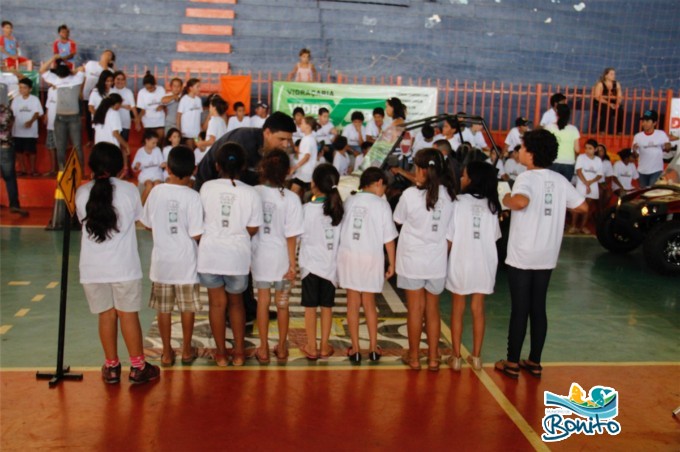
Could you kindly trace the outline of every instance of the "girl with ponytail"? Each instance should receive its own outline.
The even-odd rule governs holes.
[[[129,147],[127,142],[122,135],[122,126],[119,113],[122,103],[122,97],[118,94],[112,93],[102,100],[94,115],[93,122],[92,120],[95,133],[95,144],[103,142],[107,142],[119,147],[123,151],[124,167],[127,171],[128,165]]]
[[[200,79],[192,78],[187,81],[180,100],[177,111],[177,125],[181,132],[184,139],[186,139],[186,145],[192,149],[201,131],[201,114],[203,110],[202,102],[199,96],[200,88]]]
[[[433,148],[424,148],[417,153],[414,160],[416,185],[404,191],[394,212],[393,218],[396,223],[402,225],[396,256],[397,286],[406,292],[408,315],[407,320],[409,351],[402,357],[402,361],[413,370],[420,370],[419,354],[420,342],[424,321],[426,326],[428,349],[428,370],[437,371],[440,363],[438,348],[440,328],[439,296],[444,289],[447,271],[447,251],[446,232],[452,212],[452,202],[455,197],[452,178],[447,174],[448,166],[440,152]]]
[[[299,257],[299,262],[302,281],[302,298],[301,303],[305,308],[305,326],[308,342],[300,349],[309,360],[323,359],[332,356],[335,351],[329,342],[336,286],[337,256],[340,234],[340,226],[344,213],[343,205],[337,186],[340,177],[336,168],[329,164],[321,164],[314,169],[311,182],[312,200],[303,207],[304,217],[304,231],[301,235]],[[321,307],[321,337],[320,348],[317,350],[316,333],[316,311]]]
[[[77,214],[82,224],[80,263],[80,278],[91,312],[99,316],[99,334],[105,356],[105,362],[102,368],[102,379],[109,384],[120,383],[121,367],[117,351],[118,327],[119,323],[130,358],[131,368],[129,377],[130,383],[143,383],[160,377],[159,367],[146,363],[143,352],[142,333],[137,311],[141,310],[142,274],[136,236],[135,222],[141,218],[142,208],[139,192],[135,186],[116,177],[123,169],[123,156],[120,149],[111,143],[101,142],[94,146],[88,162],[93,174],[93,180],[78,189],[76,195]]]
[[[216,169],[222,177],[205,183],[201,186],[200,195],[204,213],[204,231],[199,244],[197,268],[201,285],[208,289],[210,326],[216,343],[214,358],[217,365],[223,367],[228,365],[228,361],[225,343],[226,313],[227,307],[234,339],[232,362],[233,366],[242,366],[245,361],[245,311],[242,293],[248,288],[248,276],[251,265],[251,237],[256,234],[263,221],[262,201],[256,190],[238,179],[246,169],[246,157],[244,149],[238,143],[228,142],[215,151]]]

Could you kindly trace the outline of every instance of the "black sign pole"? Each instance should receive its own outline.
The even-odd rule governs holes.
[[[55,373],[36,372],[36,379],[48,379],[50,388],[54,387],[62,380],[82,380],[84,376],[80,373],[70,373],[70,366],[64,367],[64,357],[65,333],[68,278],[71,224],[72,217],[69,209],[64,209],[64,219],[63,223],[64,231],[63,240],[62,263],[59,319],[57,364]],[[75,190],[77,187],[75,183],[75,168],[73,174],[71,199],[73,199]]]

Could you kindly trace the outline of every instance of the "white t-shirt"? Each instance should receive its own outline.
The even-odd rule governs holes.
[[[656,172],[663,171],[663,146],[670,141],[665,131],[655,129],[652,134],[647,135],[645,132],[640,132],[635,135],[633,141],[633,148],[637,143],[638,147],[637,152],[639,153],[638,170],[639,174],[652,174]]]
[[[553,125],[557,123],[557,116],[556,112],[553,108],[549,108],[542,116],[539,124],[543,127],[547,127],[549,125]]]
[[[337,286],[337,256],[340,233],[340,225],[332,226],[331,217],[323,214],[323,202],[316,202],[312,201],[303,206],[304,220],[304,231],[300,238],[299,259],[299,265],[302,279],[311,273],[327,280]]]
[[[368,192],[359,192],[354,195],[350,196],[345,203],[345,213],[341,224],[340,241],[338,252],[338,271],[339,285],[344,288],[363,292],[382,293],[385,274],[383,245],[395,239],[398,234],[392,218],[391,208],[386,200]]]
[[[136,236],[135,222],[141,218],[142,208],[139,191],[133,184],[114,178],[109,178],[114,187],[112,204],[117,214],[117,231],[111,231],[111,237],[101,243],[97,243],[88,236],[84,220],[87,215],[86,206],[93,186],[95,182],[91,181],[79,188],[76,193],[76,202],[77,216],[82,223],[81,249],[79,265],[80,271],[80,280],[81,284],[94,283],[107,283],[131,281],[143,278]]]
[[[48,131],[54,131],[54,124],[56,116],[57,100],[57,89],[53,86],[48,89],[46,102],[45,104],[45,108],[47,115],[47,125],[46,127]]]
[[[150,92],[145,88],[140,89],[137,96],[137,107],[143,111],[141,118],[142,123],[145,128],[157,128],[164,127],[165,123],[165,113],[163,109],[158,110],[158,107],[163,106],[162,99],[166,94],[165,89],[160,86],[156,86],[156,89],[152,92]]]
[[[580,154],[576,160],[575,169],[575,173],[580,169],[587,180],[593,179],[597,176],[603,176],[602,160],[596,156],[591,159],[585,154]],[[590,185],[591,190],[589,194],[586,194],[586,186],[577,176],[576,188],[579,193],[589,199],[599,199],[599,183],[603,180],[601,179],[597,182]]]
[[[508,158],[505,162],[504,167],[505,165],[505,172],[512,181],[516,180],[517,176],[527,170],[527,167],[511,158]]]
[[[365,128],[365,136],[372,136],[374,139],[378,137],[380,133],[385,126],[384,123],[379,129],[378,127],[373,119],[372,119],[370,120],[369,120]]]
[[[447,290],[460,295],[466,295],[476,293],[491,294],[494,290],[498,258],[496,246],[496,241],[501,237],[501,233],[498,216],[490,211],[487,199],[479,199],[469,194],[463,194],[458,196],[453,203],[453,210],[446,237],[452,246],[449,257],[446,285]]]
[[[263,223],[252,240],[252,276],[254,281],[263,282],[273,282],[282,281],[289,268],[289,257],[287,243],[287,238],[301,235],[304,230],[302,205],[299,196],[286,189],[282,191],[278,188],[263,185],[259,185],[254,188],[259,194],[262,200],[263,212]]]
[[[323,141],[326,145],[330,145],[333,142],[334,136],[331,132],[334,127],[333,123],[330,121],[322,126],[313,133],[318,144]]]
[[[228,132],[240,128],[247,127],[251,127],[250,117],[244,115],[243,120],[239,121],[237,116],[233,116],[228,119],[227,130]]]
[[[77,87],[83,84],[85,79],[83,73],[81,72],[61,78],[52,72],[49,71],[42,74],[43,81],[57,88],[55,111],[59,106],[59,100],[60,96],[66,96],[67,102],[62,102],[61,108],[69,110],[69,112],[63,112],[63,114],[69,114],[74,115],[79,114],[80,106],[79,94]]]
[[[93,118],[96,111],[101,103],[103,99],[103,98],[98,91],[96,87],[91,91],[88,102],[88,108],[89,106],[93,107],[95,113],[91,113],[91,117]]]
[[[612,186],[613,190],[617,190],[621,188],[628,191],[633,189],[632,181],[639,178],[638,172],[636,168],[634,163],[625,164],[621,161],[617,161],[613,167],[614,176],[620,181],[623,186],[624,187],[620,187],[615,181],[612,181]]]
[[[420,130],[416,135],[414,139],[411,151],[414,154],[418,152],[419,150],[432,147],[435,141],[436,141],[434,136],[431,141],[426,141]]]
[[[117,111],[110,107],[105,117],[104,124],[96,124],[93,126],[95,133],[95,144],[102,142],[108,142],[120,147],[120,145],[113,133],[115,131],[122,132],[122,127],[120,121],[120,117]]]
[[[293,143],[294,143],[298,140],[301,140],[304,136],[304,135],[297,124],[296,127],[296,131],[293,133],[292,138]]]
[[[349,170],[350,160],[349,156],[346,152],[343,154],[335,150],[333,160],[333,165],[338,171],[341,177],[342,176],[349,174]]]
[[[227,179],[215,179],[203,184],[200,191],[200,196],[204,211],[204,233],[199,244],[198,265],[198,272],[219,275],[248,275],[251,265],[251,239],[246,227],[260,227],[263,221],[262,202],[259,195],[255,189],[238,180],[234,181]]]
[[[475,138],[469,128],[466,128],[462,130],[463,142],[467,142],[473,146],[476,146],[475,142]],[[457,131],[450,140],[448,140],[451,145],[453,151],[457,151],[462,143],[460,139],[460,135]]]
[[[85,78],[82,72],[78,72],[73,75],[69,75],[63,78],[58,77],[55,73],[48,71],[44,73],[43,72],[42,77],[44,81],[58,88],[63,87],[75,86],[83,84]]]
[[[115,87],[111,88],[111,92],[119,94],[123,98],[122,106],[119,110],[119,114],[121,118],[121,124],[123,129],[131,129],[131,111],[123,107],[130,107],[135,108],[136,105],[133,92],[129,88],[125,87],[119,90]]]
[[[356,129],[352,123],[345,126],[342,132],[342,136],[347,137],[348,145],[356,147],[360,146],[359,139],[359,135]],[[362,141],[365,141],[366,137],[366,131],[364,125],[361,128],[361,133]]]
[[[610,160],[603,159],[602,162],[603,174],[603,178],[604,179],[599,181],[599,183],[605,182],[606,178],[612,177],[614,175],[613,170],[613,166]]]
[[[195,164],[197,167],[209,150],[207,148],[206,151],[203,151],[199,148],[195,148],[194,150]]]
[[[262,128],[267,118],[267,117],[263,118],[257,115],[254,115],[250,117],[250,127],[253,127]]]
[[[18,138],[38,138],[38,127],[39,119],[32,122],[31,126],[27,128],[24,126],[27,121],[31,120],[37,112],[41,117],[44,112],[40,100],[35,96],[29,94],[28,98],[24,98],[20,95],[16,96],[12,101],[11,108],[14,115],[14,123],[12,133],[13,137]]]
[[[489,146],[484,137],[484,133],[480,131],[476,132],[472,132],[470,129],[470,132],[473,138],[473,142],[471,144],[475,147],[481,149],[489,149]]]
[[[152,282],[180,285],[198,283],[197,268],[197,242],[192,238],[203,234],[203,210],[198,192],[186,186],[170,184],[163,184],[155,187],[150,193],[143,208],[143,213],[140,220],[144,225],[152,230],[154,244],[151,256],[151,264],[149,276]]]
[[[179,103],[178,112],[182,114],[180,128],[183,137],[191,138],[195,138],[199,135],[201,127],[201,115],[203,108],[201,98],[197,96],[193,97],[184,94]]]
[[[528,198],[530,203],[523,209],[512,211],[507,253],[506,264],[521,269],[552,269],[556,266],[563,235],[563,231],[567,208],[573,209],[582,204],[585,199],[562,175],[547,169],[538,169],[525,172],[519,175],[513,187],[512,195],[520,194]]]
[[[99,65],[99,61],[88,61],[84,66],[85,84],[83,90],[83,100],[89,100],[90,94],[97,84],[99,78],[104,69],[106,69]]]
[[[140,172],[137,177],[139,183],[142,184],[147,181],[163,181],[163,171],[161,166],[164,161],[163,155],[161,151],[158,147],[153,148],[150,154],[148,154],[143,146],[137,152],[132,163],[133,170],[137,171],[136,165],[140,164]]]
[[[365,157],[363,153],[358,155],[357,155],[355,159],[355,163],[354,168],[355,170],[360,168],[363,162]]]
[[[168,145],[163,148],[162,152],[163,158],[163,162],[167,165],[169,154],[173,147],[172,145]],[[163,182],[167,179],[169,175],[167,171],[167,166],[166,169],[163,169]]]
[[[299,146],[299,161],[306,155],[309,155],[310,157],[305,164],[298,168],[295,173],[295,177],[302,181],[307,183],[311,182],[314,169],[317,164],[317,156],[318,150],[316,141],[311,134],[303,137]]]
[[[434,279],[445,278],[447,271],[447,256],[446,233],[452,210],[451,199],[444,186],[440,186],[438,200],[433,210],[427,211],[426,206],[426,190],[422,190],[416,187],[411,187],[404,191],[394,212],[393,218],[395,222],[403,225],[401,231],[396,253],[396,273],[404,277],[416,279]]]
[[[215,141],[219,139],[228,132],[227,126],[225,123],[223,118],[219,116],[214,116],[210,118],[206,133],[206,140],[211,136],[215,137]],[[207,152],[212,146],[207,147],[205,152]]]
[[[508,133],[505,140],[506,145],[508,150],[514,150],[516,146],[522,144],[522,138],[518,127],[513,127]]]
[[[499,158],[496,162],[495,167],[497,170],[497,178],[501,180],[502,176],[506,175],[505,165],[502,159]],[[492,161],[489,157],[485,162],[491,165],[494,166]]]

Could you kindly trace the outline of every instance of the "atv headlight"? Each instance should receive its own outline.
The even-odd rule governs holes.
[[[617,208],[621,206],[622,202],[622,198],[618,198],[617,203]]]
[[[644,206],[641,208],[641,212],[642,216],[646,216],[649,215],[649,210],[648,206]]]

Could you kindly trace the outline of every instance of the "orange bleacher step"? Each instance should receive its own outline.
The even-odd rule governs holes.
[[[197,8],[187,8],[185,13],[186,17],[195,18],[202,18],[225,19],[234,19],[235,15],[233,10],[219,9]]]
[[[210,61],[188,60],[173,60],[171,64],[171,71],[181,73],[185,72],[196,73],[218,73],[227,74],[229,71],[229,63],[222,61]]]
[[[231,53],[231,47],[229,43],[207,42],[183,41],[178,41],[175,49],[179,52],[210,53],[222,53],[226,54]]]
[[[233,27],[229,25],[209,25],[187,24],[183,24],[181,27],[181,34],[204,35],[223,35],[231,36],[233,33]]]

